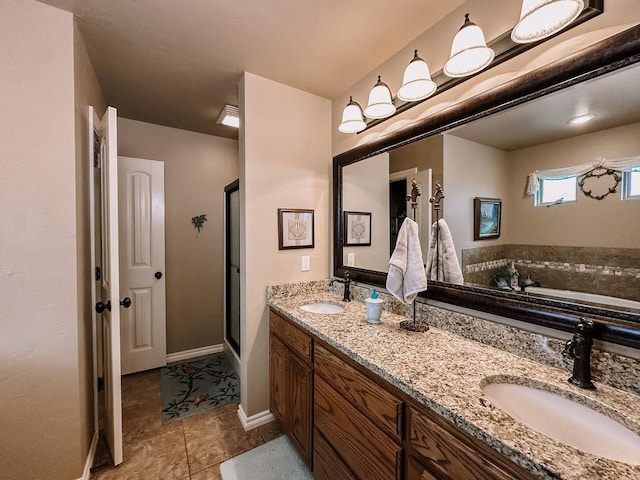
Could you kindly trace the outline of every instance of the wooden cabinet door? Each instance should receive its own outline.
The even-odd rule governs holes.
[[[313,475],[315,480],[358,480],[348,467],[323,436],[321,433],[316,430],[314,432],[313,455]]]
[[[311,368],[300,360],[294,355],[290,353],[289,360],[289,395],[290,419],[289,430],[290,436],[294,444],[298,449],[306,465],[311,469],[312,443],[312,403],[313,380]]]
[[[402,451],[401,447],[346,400],[330,385],[319,376],[315,376],[314,419],[315,427],[344,461],[357,478],[369,480],[400,480],[401,476]]]
[[[411,457],[409,457],[408,467],[407,480],[438,480],[427,468],[422,465],[417,461]]]
[[[456,480],[525,480],[534,478],[521,468],[504,457],[500,457],[489,451],[488,447],[482,447],[479,441],[473,439],[459,428],[422,408],[418,409],[410,406],[409,423],[409,452],[419,458],[437,478]]]
[[[288,425],[287,392],[288,384],[287,386],[288,358],[289,354],[284,344],[274,336],[270,335],[269,363],[270,381],[270,408],[271,412],[280,422],[284,432],[288,432]]]

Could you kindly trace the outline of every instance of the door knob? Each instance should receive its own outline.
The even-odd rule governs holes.
[[[163,275],[162,272],[159,271],[154,274],[154,275],[156,279],[161,279]]]
[[[125,297],[121,302],[120,300],[120,305],[125,308],[129,308],[131,306],[132,302],[130,298],[129,297]]]
[[[95,307],[97,313],[101,314],[102,313],[106,310],[111,312],[111,302],[107,300],[106,304],[102,302],[98,302]]]

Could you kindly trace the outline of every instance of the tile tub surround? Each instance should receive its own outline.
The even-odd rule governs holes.
[[[563,391],[570,391],[587,403],[596,404],[603,403],[614,409],[619,420],[639,433],[640,413],[638,396],[598,383],[597,391],[584,391],[567,384],[567,370],[554,368],[434,327],[426,333],[412,333],[399,329],[399,323],[406,318],[387,311],[383,312],[381,325],[371,325],[366,322],[365,305],[359,301],[341,302],[341,296],[318,288],[307,289],[305,294],[269,296],[269,306],[383,378],[404,392],[540,477],[547,479],[605,479],[640,478],[640,466],[633,466],[596,457],[558,443],[514,420],[492,405],[481,392],[481,384],[486,377],[497,375],[548,384]],[[301,310],[299,306],[321,300],[339,304],[345,307],[345,313],[330,315],[312,314]]]
[[[462,250],[462,261],[465,281],[472,284],[494,286],[494,276],[498,270],[513,263],[520,274],[520,281],[529,276],[546,288],[563,289],[593,293],[636,300],[640,289],[640,249],[620,248],[578,247],[532,245],[514,245],[506,244],[466,249]]]

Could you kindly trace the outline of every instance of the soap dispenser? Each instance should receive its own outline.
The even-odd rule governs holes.
[[[380,323],[381,313],[382,315],[382,308],[383,300],[378,297],[377,289],[373,288],[371,290],[371,297],[365,299],[367,311],[367,322],[375,324]]]

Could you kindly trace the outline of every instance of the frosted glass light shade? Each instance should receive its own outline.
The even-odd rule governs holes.
[[[583,0],[523,0],[519,22],[512,31],[511,36],[512,40],[517,43],[532,43],[550,36],[561,30],[573,22],[580,14],[584,7]]]
[[[396,109],[392,101],[392,96],[389,87],[382,81],[380,76],[378,76],[378,80],[370,92],[368,104],[364,111],[365,116],[372,119],[381,119],[389,117],[395,113]]]
[[[433,94],[437,88],[436,83],[432,81],[428,65],[423,59],[418,56],[417,50],[414,50],[414,57],[405,69],[403,79],[403,83],[397,94],[398,98],[406,102],[413,102],[425,99]]]
[[[350,97],[349,102],[343,110],[342,121],[338,128],[339,131],[343,133],[358,133],[366,128],[366,124],[363,118],[363,114],[361,106]]]
[[[485,38],[482,29],[469,20],[469,14],[465,14],[465,22],[452,41],[451,54],[443,69],[445,74],[450,77],[462,77],[471,75],[480,71],[487,67],[492,61],[495,55],[494,51],[487,47]]]
[[[240,122],[239,114],[239,110],[237,106],[225,105],[218,118],[216,123],[236,128],[239,128]]]

